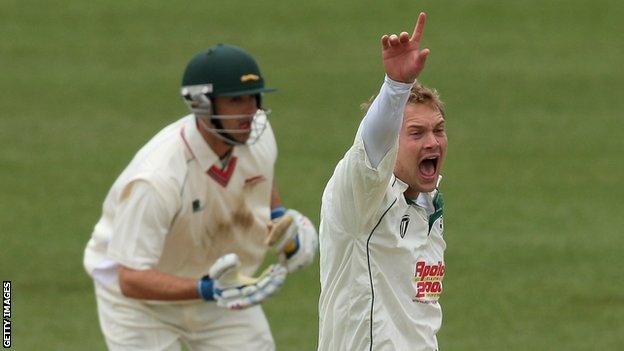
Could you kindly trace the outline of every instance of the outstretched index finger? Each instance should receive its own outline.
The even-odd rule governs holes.
[[[426,15],[424,12],[420,12],[414,31],[410,40],[417,43],[415,44],[419,44],[423,33],[426,20]]]

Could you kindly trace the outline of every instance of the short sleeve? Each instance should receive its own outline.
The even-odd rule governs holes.
[[[152,184],[144,180],[136,180],[127,184],[122,193],[122,197],[119,201],[115,213],[113,224],[113,234],[108,249],[108,256],[116,262],[129,268],[141,270],[152,268],[157,264],[161,256],[165,240],[176,212],[176,198],[171,198],[173,194],[168,194]]]

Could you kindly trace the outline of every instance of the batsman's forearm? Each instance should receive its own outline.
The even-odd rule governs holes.
[[[281,207],[282,205],[281,197],[280,197],[276,181],[274,178],[273,182],[271,194],[270,205],[271,209],[278,208],[276,207]]]
[[[169,300],[167,301],[197,299],[199,298],[197,290],[197,281],[192,279],[183,278],[163,273],[153,269],[143,270],[136,270],[121,266],[118,269],[119,283],[121,291],[124,296],[137,299],[156,300]]]

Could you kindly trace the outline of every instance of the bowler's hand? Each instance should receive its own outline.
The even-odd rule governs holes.
[[[418,76],[424,67],[426,59],[429,54],[429,49],[420,50],[420,43],[426,19],[425,13],[420,12],[417,23],[411,38],[407,32],[402,32],[398,37],[396,34],[388,35],[383,35],[381,39],[383,64],[387,75],[393,80],[406,83],[412,83]]]

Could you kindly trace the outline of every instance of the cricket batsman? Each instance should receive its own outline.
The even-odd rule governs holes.
[[[84,266],[94,281],[100,326],[109,350],[180,350],[183,343],[188,350],[275,350],[275,344],[260,304],[282,286],[287,274],[312,263],[317,247],[317,233],[309,219],[297,211],[283,208],[274,179],[274,167],[277,156],[276,141],[262,103],[262,95],[275,89],[268,88],[254,58],[240,47],[219,44],[197,54],[187,64],[182,80],[181,95],[192,113],[164,128],[140,149],[112,186],[105,199],[102,214],[85,249]],[[270,266],[258,277],[253,277],[270,249],[278,255],[279,263]]]
[[[412,36],[405,32],[381,36],[381,50],[386,76],[378,94],[370,106],[358,129],[353,145],[338,164],[323,193],[320,232],[320,268],[321,290],[319,305],[319,350],[398,350],[413,351],[438,349],[436,334],[441,327],[442,313],[438,300],[443,290],[442,283],[445,274],[444,251],[446,246],[443,236],[443,202],[438,187],[447,149],[447,140],[443,106],[436,92],[422,86],[416,80],[423,69],[430,51],[420,46],[426,15],[421,12]]]

